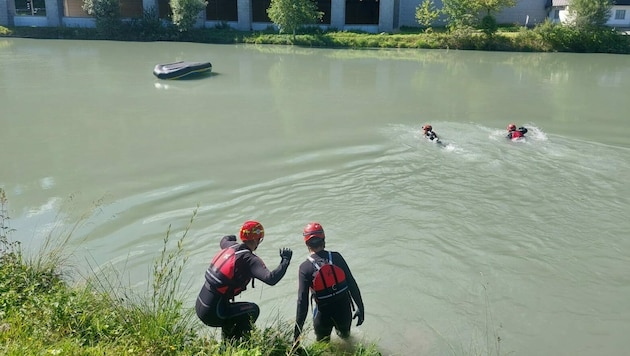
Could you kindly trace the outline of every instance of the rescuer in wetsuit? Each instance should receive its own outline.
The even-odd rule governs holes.
[[[264,239],[264,230],[261,224],[255,221],[245,221],[240,230],[241,245],[236,242],[236,236],[232,235],[223,237],[220,243],[221,250],[214,258],[205,274],[205,281],[196,301],[196,314],[206,325],[214,327],[222,327],[222,338],[234,340],[247,336],[260,313],[258,305],[251,302],[234,302],[234,297],[244,291],[252,278],[256,278],[269,285],[275,285],[284,277],[292,256],[292,250],[285,248],[280,250],[281,263],[274,271],[269,271],[260,257],[253,253]]]
[[[299,272],[298,298],[297,303],[296,324],[294,330],[294,339],[298,342],[308,312],[309,298],[309,291],[313,293],[312,297],[315,302],[313,309],[313,325],[317,340],[329,340],[333,327],[341,338],[349,338],[352,319],[357,318],[357,327],[364,322],[364,306],[359,288],[346,262],[340,253],[325,250],[325,232],[319,223],[309,223],[304,229],[303,236],[310,254],[309,258],[300,265]],[[328,288],[340,293],[321,292],[320,297],[326,299],[318,300],[314,286],[315,274],[323,264],[331,262],[344,272],[334,278],[340,284]],[[352,299],[356,305],[356,312],[353,317],[352,312],[354,308]]]
[[[528,129],[524,127],[519,127],[518,130],[516,126],[513,122],[507,126],[508,135],[507,133],[506,138],[508,139],[512,139],[525,138],[525,135],[528,131]]]
[[[432,141],[436,140],[437,143],[440,143],[440,140],[438,136],[433,130],[431,125],[427,124],[422,127],[424,137]]]

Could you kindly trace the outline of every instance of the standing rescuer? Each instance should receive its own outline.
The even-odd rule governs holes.
[[[340,253],[325,250],[325,232],[319,223],[313,222],[306,225],[303,232],[304,241],[311,255],[299,266],[299,279],[296,321],[294,332],[295,342],[299,340],[308,311],[309,299],[309,289],[312,299],[315,303],[313,307],[313,325],[317,340],[329,340],[333,327],[341,338],[349,338],[352,319],[357,318],[357,327],[364,322],[364,306],[359,288],[346,262]],[[354,308],[353,299],[356,306],[356,314],[352,315]]]
[[[196,301],[196,312],[198,316],[206,325],[214,327],[222,327],[222,338],[233,340],[248,336],[249,332],[256,321],[260,313],[258,305],[251,302],[234,302],[234,297],[244,291],[249,283],[254,278],[258,279],[269,285],[274,285],[282,279],[290,263],[292,255],[292,250],[284,248],[280,250],[281,263],[274,271],[269,271],[260,257],[253,253],[264,239],[264,228],[258,221],[245,221],[240,230],[241,244],[237,243],[235,235],[224,236],[220,242],[221,251],[213,259],[205,274],[205,281]]]

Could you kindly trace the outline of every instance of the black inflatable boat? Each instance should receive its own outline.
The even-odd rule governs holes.
[[[185,77],[209,72],[212,70],[212,66],[210,62],[193,62],[182,61],[174,63],[160,64],[156,65],[152,73],[159,79],[179,79]]]

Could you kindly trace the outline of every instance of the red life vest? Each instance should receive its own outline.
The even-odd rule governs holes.
[[[240,271],[237,263],[238,257],[251,250],[247,249],[237,250],[240,245],[236,244],[219,252],[212,260],[205,274],[206,282],[221,294],[226,295],[231,298],[239,294],[244,290],[251,279],[250,277],[244,277],[242,271]]]
[[[313,264],[316,270],[313,274],[313,280],[311,286],[314,298],[317,303],[323,302],[331,299],[336,296],[344,294],[348,292],[348,286],[345,273],[342,268],[333,264],[332,258],[332,254],[329,250],[328,255],[328,260],[320,259],[316,260],[311,256],[307,257]]]
[[[524,136],[523,132],[519,130],[514,130],[516,131],[512,131],[512,133],[510,134],[512,134],[511,138],[514,139],[519,138]]]

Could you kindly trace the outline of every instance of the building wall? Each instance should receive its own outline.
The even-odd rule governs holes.
[[[622,27],[630,27],[630,6],[613,6],[611,11],[611,15],[609,21],[606,23],[611,26]],[[623,19],[618,19],[620,20],[615,19],[616,10],[625,10],[625,18]]]
[[[621,27],[623,28],[630,27],[630,5],[617,5],[612,7],[609,19],[606,23],[606,25],[614,27]],[[548,16],[549,20],[558,23],[567,23],[571,21],[569,10],[569,6],[557,6],[550,9]],[[615,19],[616,10],[626,10],[625,17],[624,19]],[[559,11],[559,19],[554,19],[555,11]]]
[[[504,9],[501,13],[495,14],[498,24],[504,24],[534,25],[543,22],[547,16],[547,11],[545,8],[547,0],[517,0],[516,6]],[[420,26],[415,17],[415,10],[424,0],[401,0],[399,8],[399,27],[403,26],[410,27],[418,27]],[[443,5],[441,0],[433,0],[436,8],[440,9]],[[442,18],[436,25],[443,25],[444,23]]]
[[[4,0],[0,0],[0,26],[9,26],[9,18],[8,1]]]
[[[532,26],[544,22],[547,16],[547,11],[545,8],[547,0],[520,0],[515,7],[506,9],[496,16],[497,22],[501,24],[515,24]]]
[[[420,27],[415,17],[415,10],[424,0],[381,0],[379,7],[380,16],[378,25],[345,25],[345,0],[331,0],[331,22],[330,27],[343,30],[356,29],[372,32],[392,32],[401,27]],[[46,18],[34,18],[22,16],[14,21],[14,0],[0,0],[0,25],[9,26],[57,26],[61,24],[68,26],[80,26],[93,27],[95,22],[82,8],[83,0],[46,0],[47,14]],[[547,18],[553,20],[554,9],[546,9],[547,0],[517,0],[517,5],[496,15],[499,24],[513,24],[533,26],[542,22]],[[252,23],[252,9],[251,0],[236,0],[238,4],[238,21],[229,24],[240,30],[261,30],[269,27],[269,23]],[[143,9],[157,7],[158,0],[124,0],[122,4],[123,17],[141,17]],[[630,5],[618,5],[613,7],[608,25],[619,27],[630,27]],[[614,20],[614,14],[616,9],[626,9],[626,17],[621,20]],[[568,12],[565,7],[560,7],[560,20],[565,22]],[[442,7],[442,0],[433,0],[437,9]],[[201,26],[209,24],[202,15],[199,22]],[[435,25],[443,25],[442,21]]]

